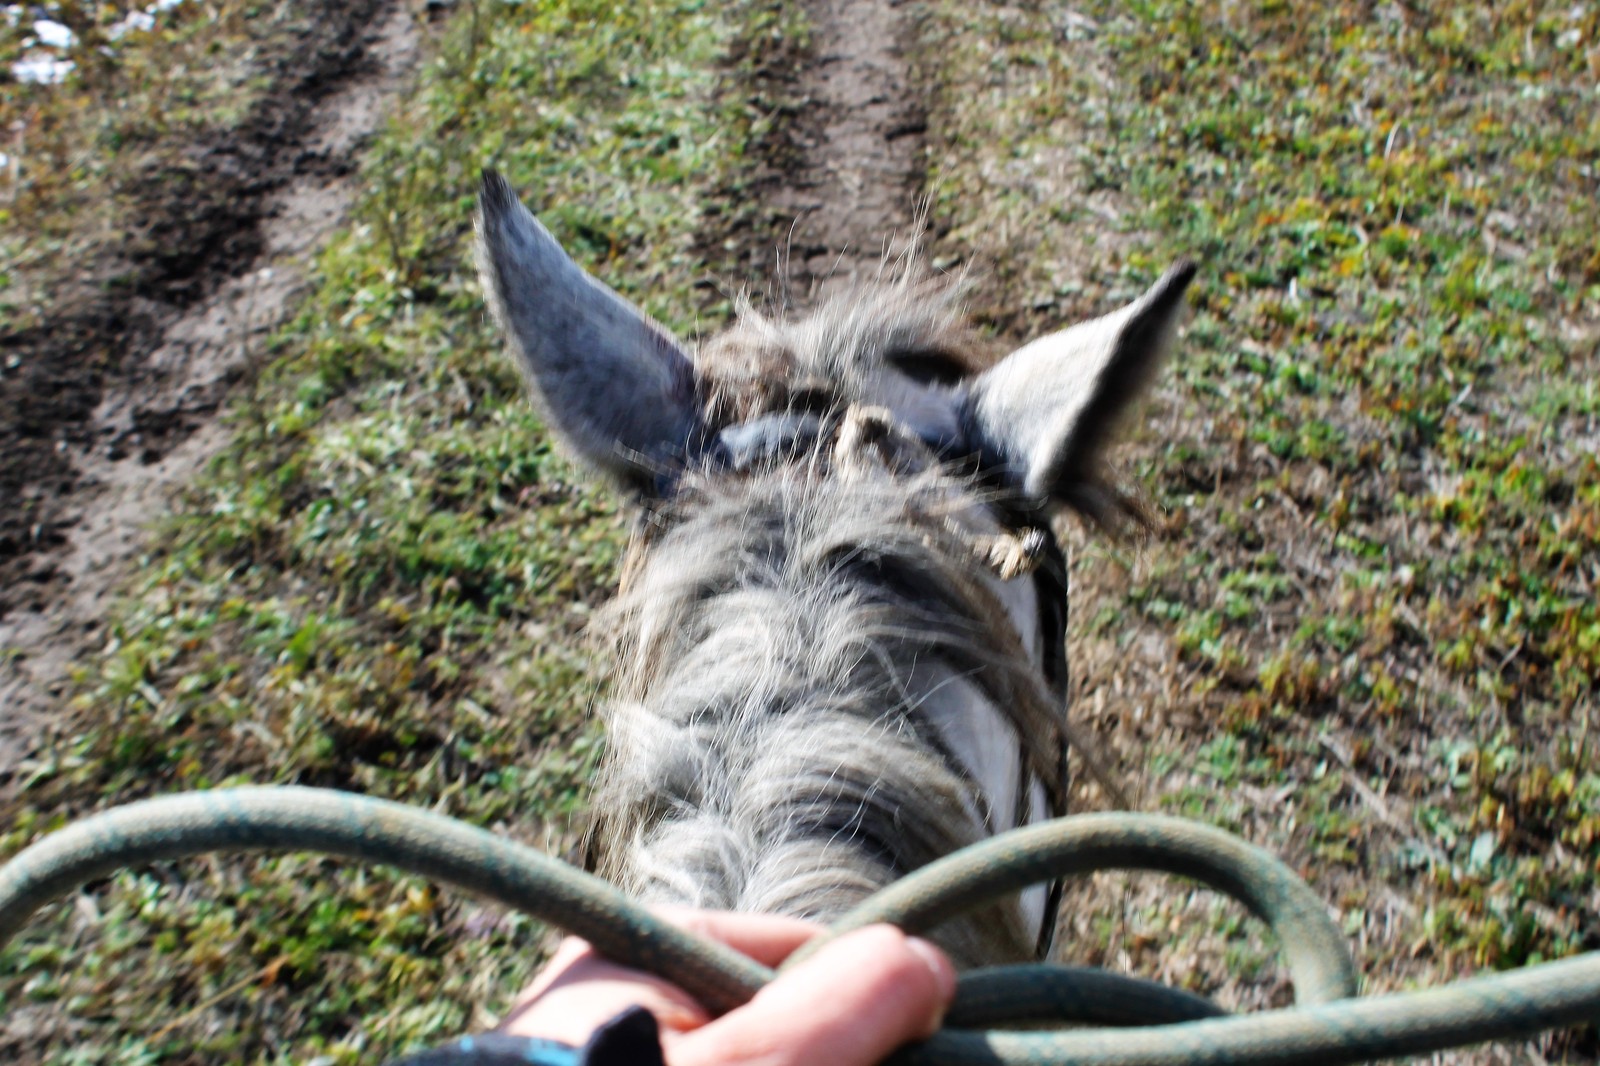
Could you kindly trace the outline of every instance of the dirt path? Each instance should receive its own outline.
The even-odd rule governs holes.
[[[751,185],[768,223],[742,235],[753,272],[739,282],[777,272],[781,302],[804,306],[831,289],[876,273],[886,254],[898,250],[915,231],[922,188],[925,118],[907,60],[915,32],[910,6],[895,0],[813,0],[806,6],[811,38],[805,54],[777,56],[757,77],[781,84],[787,115],[778,122],[766,146],[768,160]]]
[[[310,258],[343,220],[360,189],[353,163],[405,83],[419,50],[421,35],[415,16],[405,2],[388,2],[368,22],[366,10],[349,14],[367,27],[346,56],[332,55],[312,74],[321,98],[296,115],[294,101],[268,100],[263,106],[271,120],[252,124],[266,143],[210,147],[206,151],[259,163],[259,202],[239,205],[238,217],[255,228],[249,235],[224,234],[211,256],[195,265],[196,283],[212,291],[180,311],[145,296],[115,315],[151,323],[123,351],[122,364],[105,376],[86,368],[69,382],[80,401],[35,439],[54,439],[53,498],[46,501],[52,535],[38,538],[5,559],[9,588],[0,608],[0,767],[16,767],[56,704],[74,662],[102,644],[104,604],[128,581],[149,525],[165,511],[169,500],[228,439],[218,416],[231,389],[247,378],[263,338],[291,313]],[[61,390],[60,374],[76,368],[71,352],[42,353],[55,361],[57,378],[35,383],[35,391]],[[242,245],[259,249],[245,264],[227,261],[227,251]],[[7,396],[21,407],[34,397]],[[195,234],[178,232],[174,240],[197,239]],[[100,344],[129,340],[105,336]]]

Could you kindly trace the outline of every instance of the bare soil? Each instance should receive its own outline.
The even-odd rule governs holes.
[[[805,307],[835,288],[876,274],[887,260],[921,235],[926,118],[911,63],[916,37],[913,6],[900,0],[815,0],[805,5],[809,34],[804,43],[786,38],[765,52],[744,57],[752,68],[737,89],[750,92],[775,117],[770,132],[757,142],[761,160],[739,188],[723,191],[728,205],[747,204],[745,211],[729,205],[723,224],[710,227],[703,248],[733,247],[738,254],[730,266],[735,284],[770,278],[772,303],[785,307]]]
[[[273,86],[239,125],[162,154],[166,162],[129,178],[127,218],[139,223],[95,261],[85,262],[44,323],[0,339],[0,347],[16,354],[18,371],[0,379],[0,568],[0,764],[13,767],[59,699],[74,662],[103,643],[103,606],[126,582],[147,528],[165,512],[168,501],[226,440],[219,416],[229,396],[247,382],[263,355],[261,342],[292,310],[311,256],[344,218],[358,191],[360,146],[377,128],[419,50],[420,30],[407,4],[393,0],[326,0],[318,6],[301,47],[286,49],[267,72]]]

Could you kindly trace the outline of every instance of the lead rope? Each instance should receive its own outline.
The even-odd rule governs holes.
[[[1075,816],[1011,831],[929,865],[876,894],[834,925],[826,937],[884,920],[914,934],[1036,882],[1108,869],[1152,870],[1189,877],[1240,901],[1273,929],[1295,987],[1296,1008],[1225,1018],[1209,1002],[1147,981],[1044,963],[970,971],[962,976],[946,1029],[904,1052],[904,1061],[931,1066],[1244,1066],[1338,1064],[1431,1052],[1483,1041],[1515,1039],[1600,1018],[1600,951],[1421,992],[1357,999],[1354,964],[1324,905],[1298,877],[1268,853],[1211,827],[1163,816],[1117,813]],[[603,881],[525,846],[434,813],[349,793],[284,786],[213,790],[141,801],[89,817],[28,847],[0,869],[0,945],[6,944],[43,905],[126,866],[220,851],[318,852],[386,865],[472,891],[590,941],[604,956],[674,982],[718,1015],[747,1001],[775,972],[663,921]],[[981,1027],[1069,1023],[1145,1026],[1021,1032]]]

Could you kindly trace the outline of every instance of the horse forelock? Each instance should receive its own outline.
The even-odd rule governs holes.
[[[701,384],[703,415],[714,429],[801,402],[815,402],[818,394],[839,403],[881,403],[882,372],[935,363],[945,368],[945,377],[971,375],[993,364],[997,351],[969,325],[961,306],[964,279],[926,275],[911,263],[886,281],[837,294],[811,314],[795,322],[760,310],[741,297],[734,325],[705,344],[695,355],[695,369]]]

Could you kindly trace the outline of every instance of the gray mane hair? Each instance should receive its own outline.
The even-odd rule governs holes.
[[[891,880],[994,832],[990,804],[920,712],[920,700],[939,665],[974,682],[1030,742],[1037,779],[1055,782],[1061,729],[1057,702],[1043,686],[997,598],[974,574],[973,549],[946,522],[949,493],[970,488],[937,474],[861,484],[827,476],[830,457],[817,453],[804,468],[771,470],[733,483],[709,478],[687,490],[662,531],[637,548],[626,589],[603,616],[621,668],[607,715],[610,757],[594,799],[604,874],[646,900],[827,918],[839,914]],[[944,939],[959,957],[1024,957],[1035,941],[1018,908],[1006,906],[977,919],[988,929],[957,928]]]
[[[571,454],[637,496],[641,517],[618,597],[600,616],[616,660],[607,754],[593,803],[591,854],[597,869],[645,900],[830,919],[896,878],[995,832],[1065,811],[1067,726],[1061,691],[1066,574],[1049,523],[1064,507],[1103,518],[1117,499],[1100,475],[1099,454],[1115,425],[1165,356],[1194,266],[1180,263],[1123,309],[1038,339],[996,361],[961,317],[957,288],[904,267],[793,322],[743,306],[736,325],[694,351],[570,260],[499,176],[489,173],[479,193],[478,259],[489,305],[519,359],[550,428]],[[962,963],[1028,958],[1048,908],[1038,892],[952,925],[937,936]]]

